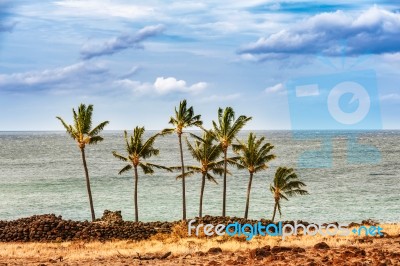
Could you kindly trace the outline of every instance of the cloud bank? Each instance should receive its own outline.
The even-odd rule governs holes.
[[[157,77],[154,83],[150,83],[146,82],[144,83],[137,81],[129,79],[124,79],[116,81],[115,84],[116,86],[120,86],[124,88],[132,90],[134,92],[142,94],[149,94],[164,95],[172,93],[185,93],[196,94],[201,92],[209,86],[206,82],[200,82],[190,85],[189,86],[185,80],[179,80],[174,77],[166,77],[168,78],[161,77]]]
[[[108,71],[108,70],[103,64],[95,63],[80,62],[72,65],[52,69],[48,69],[40,71],[33,71],[9,74],[0,74],[0,91],[19,92],[34,92],[54,89],[60,86],[66,86],[77,83],[81,84],[96,79],[101,79],[105,77]]]
[[[350,15],[342,11],[338,11],[331,13],[322,13],[311,17],[297,24],[291,28],[282,30],[267,37],[260,38],[255,42],[246,45],[238,52],[249,57],[274,58],[283,55],[289,56],[295,54],[322,54],[330,56],[353,55],[357,55],[369,53],[376,54],[394,53],[400,51],[400,13],[390,11],[374,6],[357,16]],[[341,41],[346,41],[344,45]]]
[[[127,34],[116,37],[102,43],[93,43],[85,44],[81,49],[80,54],[83,59],[89,59],[100,56],[110,55],[129,48],[141,48],[140,43],[146,39],[158,35],[164,31],[164,25],[154,25],[152,26],[148,26],[143,28],[136,33],[132,34]]]

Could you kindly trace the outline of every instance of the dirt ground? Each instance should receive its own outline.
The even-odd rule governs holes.
[[[156,265],[291,265],[389,265],[400,265],[400,225],[390,225],[384,237],[359,237],[347,238],[329,237],[311,238],[307,236],[297,236],[283,241],[278,238],[260,238],[245,242],[239,239],[199,239],[189,238],[181,239],[163,238],[159,237],[141,242],[123,241],[97,242],[93,243],[75,242],[53,243],[0,243],[0,266],[23,265]]]

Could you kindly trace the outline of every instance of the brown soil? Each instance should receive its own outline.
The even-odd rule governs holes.
[[[41,250],[42,256],[28,255],[31,244],[21,243],[5,243],[0,245],[0,252],[10,248],[9,254],[0,253],[0,265],[79,265],[211,265],[309,265],[400,265],[400,235],[380,238],[365,238],[352,245],[344,245],[336,247],[331,247],[321,244],[303,248],[298,246],[282,245],[273,247],[267,246],[251,249],[245,249],[233,251],[222,250],[217,247],[209,249],[205,252],[197,251],[184,254],[166,252],[160,253],[147,253],[138,254],[117,252],[119,247],[115,246],[117,253],[110,256],[102,255],[101,242],[96,246],[97,252],[93,253],[81,254],[82,256],[73,255],[69,256],[68,248],[71,251],[84,253],[94,247],[86,247],[84,243],[75,243],[65,248],[65,256],[58,256],[51,244],[42,244]]]

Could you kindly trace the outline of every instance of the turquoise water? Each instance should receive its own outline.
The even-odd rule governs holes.
[[[324,222],[337,221],[342,222],[359,221],[370,218],[383,222],[400,222],[400,216],[400,131],[359,131],[345,132],[323,131],[301,131],[294,134],[290,131],[258,131],[256,134],[265,136],[275,147],[274,152],[278,158],[270,163],[270,169],[255,175],[251,196],[249,217],[255,219],[272,217],[273,199],[269,189],[275,169],[279,166],[295,167],[316,162],[323,157],[332,155],[332,164],[330,168],[309,169],[297,169],[298,174],[307,185],[310,195],[295,197],[283,203],[281,220],[296,220],[300,219],[315,222]],[[86,220],[90,218],[84,175],[79,149],[73,141],[63,132],[0,132],[0,220],[8,220],[36,214],[54,213],[68,219]],[[105,141],[95,146],[88,147],[86,151],[96,214],[99,218],[105,209],[122,211],[124,219],[133,220],[133,172],[118,176],[118,171],[123,167],[123,163],[115,159],[110,152],[114,150],[124,153],[122,132],[109,132],[103,133]],[[175,179],[176,174],[159,170],[152,176],[139,173],[139,217],[141,221],[162,220],[177,220],[181,218],[181,182]],[[243,216],[248,176],[247,172],[231,169],[233,175],[228,177],[227,215]],[[168,136],[158,139],[156,145],[160,150],[160,155],[150,161],[170,166],[179,165],[178,141],[176,136]],[[206,183],[203,214],[220,215],[222,204],[222,178],[217,178],[220,184]],[[200,176],[194,176],[187,179],[187,199],[188,217],[197,216],[200,185]],[[332,139],[333,151],[311,158],[302,158],[301,154],[305,151],[321,148],[321,139]],[[348,138],[355,138],[359,143],[376,147],[380,154],[380,160],[367,160],[372,151],[366,146],[360,146],[357,150],[350,146],[351,154],[347,142]],[[184,149],[186,164],[195,163]],[[245,138],[248,132],[243,132],[238,138]],[[367,162],[356,162],[361,158]]]

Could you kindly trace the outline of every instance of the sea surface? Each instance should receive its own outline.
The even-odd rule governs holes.
[[[271,218],[273,209],[273,198],[269,188],[276,168],[280,166],[294,167],[299,176],[306,184],[310,195],[294,197],[282,202],[282,215],[279,220],[304,220],[312,222],[348,222],[372,219],[382,222],[400,222],[400,131],[389,131],[256,131],[256,135],[263,136],[275,147],[273,152],[278,158],[271,162],[268,170],[255,174],[252,187],[249,216],[254,219]],[[75,142],[63,132],[52,132],[0,132],[0,220],[10,220],[37,214],[54,213],[68,219],[84,220],[91,219],[80,152]],[[133,193],[133,171],[118,176],[118,172],[125,164],[112,156],[112,151],[125,152],[123,135],[123,131],[105,131],[103,134],[105,141],[96,145],[87,147],[86,153],[92,188],[96,216],[100,218],[104,210],[121,210],[125,220],[132,220],[134,216]],[[154,175],[145,175],[139,171],[139,219],[143,221],[165,220],[169,221],[181,219],[181,182],[175,178],[178,173],[169,173],[158,169]],[[229,167],[232,173],[227,182],[227,214],[231,216],[243,216],[248,178],[248,173]],[[150,162],[171,166],[180,165],[177,135],[158,138],[155,146],[161,150],[159,156],[149,159]],[[217,177],[218,184],[206,182],[203,214],[220,215],[222,204],[222,177]],[[200,175],[195,175],[186,179],[187,183],[187,206],[189,218],[197,216],[198,212],[200,185]],[[185,147],[184,156],[187,165],[196,164]],[[248,133],[244,131],[239,135],[239,139],[245,139]],[[148,136],[156,132],[147,132]],[[318,153],[319,148],[325,152]]]

